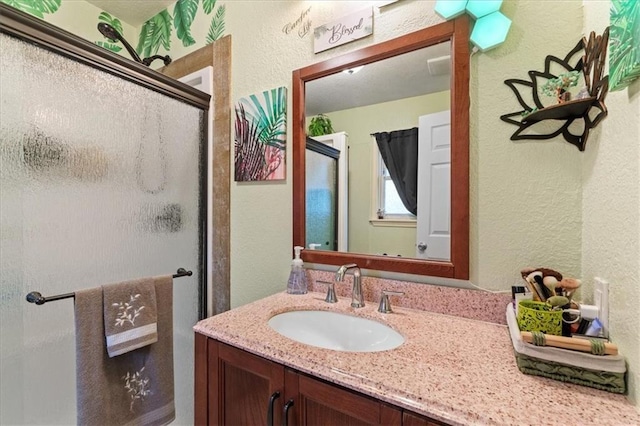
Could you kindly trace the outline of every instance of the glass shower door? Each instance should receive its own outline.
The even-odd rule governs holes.
[[[306,216],[305,220],[306,248],[322,250],[337,250],[338,166],[337,160],[340,153],[336,150],[319,142],[307,138],[305,154],[305,190]]]
[[[25,295],[33,289],[50,296],[128,279],[175,273],[180,266],[193,271],[193,276],[174,280],[174,345],[176,424],[193,423],[193,326],[198,319],[203,258],[203,203],[202,182],[207,173],[202,164],[206,114],[203,110],[7,35],[0,33],[0,197],[0,330],[0,424],[74,424],[76,419],[73,299],[61,300],[38,306],[25,302]]]

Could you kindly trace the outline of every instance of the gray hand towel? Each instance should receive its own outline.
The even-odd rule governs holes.
[[[104,322],[108,355],[112,357],[117,356],[153,343],[157,342],[157,314],[155,289],[153,280],[148,278],[103,286]]]
[[[103,294],[102,287],[75,292],[76,356],[77,407],[77,425],[167,425],[175,419],[173,359],[173,335],[172,294],[173,282],[171,276],[153,278],[156,295],[158,322],[158,342],[113,358],[108,357],[105,339],[105,330],[103,320]]]

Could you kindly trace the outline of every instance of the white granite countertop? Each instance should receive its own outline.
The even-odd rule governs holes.
[[[377,303],[369,302],[363,309],[350,308],[350,300],[341,298],[337,304],[325,304],[323,294],[291,295],[280,293],[199,322],[193,329],[197,332],[300,371],[438,420],[457,425],[640,425],[640,412],[623,396],[590,388],[523,374],[517,368],[507,326],[395,306],[392,314],[377,313]],[[273,315],[292,310],[327,310],[352,314],[383,322],[401,333],[407,340],[395,350],[370,353],[339,352],[305,345],[281,336],[266,324]]]

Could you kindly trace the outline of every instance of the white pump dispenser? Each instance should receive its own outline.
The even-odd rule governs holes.
[[[295,253],[295,257],[292,261],[292,265],[287,287],[287,293],[292,294],[307,294],[307,280],[304,268],[303,267],[303,262],[300,256],[301,251],[304,247],[299,246],[295,246],[294,249]]]

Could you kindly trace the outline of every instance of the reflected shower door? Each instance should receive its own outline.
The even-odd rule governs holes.
[[[0,424],[75,424],[76,416],[73,299],[54,301],[38,306],[25,302],[25,295],[33,289],[50,296],[128,279],[175,273],[180,266],[193,271],[193,276],[174,280],[174,353],[177,424],[193,423],[193,325],[197,323],[203,260],[203,202],[202,183],[206,176],[206,166],[202,165],[205,111],[4,34],[0,34],[0,109],[0,263],[1,271],[0,324],[1,329],[0,356]]]
[[[306,143],[305,160],[305,188],[306,216],[305,220],[306,234],[306,248],[322,250],[337,250],[337,237],[338,165],[339,151],[322,143],[308,138]]]

